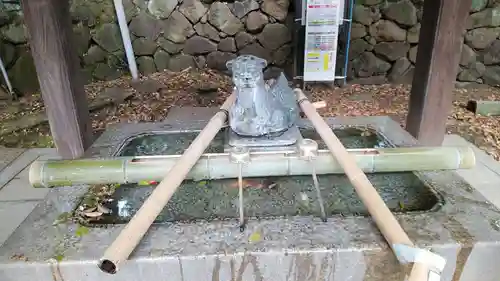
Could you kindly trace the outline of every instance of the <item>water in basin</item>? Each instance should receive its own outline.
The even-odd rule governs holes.
[[[320,216],[320,208],[311,176],[289,176],[285,177],[255,178],[245,178],[244,205],[246,217],[316,216]],[[224,179],[198,182],[190,181],[184,182],[158,217],[155,223],[204,219],[209,220],[238,218],[238,187],[236,179]],[[410,172],[403,173],[385,173],[369,174],[368,177],[388,206],[394,212],[429,211],[440,201],[433,190],[422,182],[417,176]],[[319,175],[319,182],[327,216],[342,215],[368,215],[366,208],[359,199],[345,175]],[[170,133],[168,134],[153,134],[138,136],[126,143],[119,152],[120,156],[155,155],[162,154],[182,154],[196,136],[196,133]],[[104,224],[128,222],[152,191],[156,185],[142,186],[136,184],[120,185],[103,205],[111,210],[111,214],[102,216],[90,223]],[[385,140],[374,132],[367,129],[345,128],[334,131],[346,148],[369,148],[390,146]],[[224,140],[224,132],[220,132],[206,152],[223,152]],[[300,130],[304,137],[318,140],[321,149],[325,148],[318,135],[312,130]]]

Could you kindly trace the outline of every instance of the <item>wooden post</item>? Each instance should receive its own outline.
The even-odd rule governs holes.
[[[30,36],[29,42],[40,85],[41,91],[50,125],[52,136],[59,153],[63,158],[70,159],[81,157],[92,142],[92,130],[89,115],[87,100],[80,71],[78,58],[73,43],[72,23],[70,17],[68,0],[23,0],[22,4],[25,22]]]
[[[424,2],[424,8],[421,25],[415,71],[413,80],[406,126],[407,131],[417,138],[422,145],[432,146],[441,145],[446,131],[446,122],[452,106],[452,92],[460,57],[460,49],[463,42],[462,35],[471,5],[471,0],[433,0]]]

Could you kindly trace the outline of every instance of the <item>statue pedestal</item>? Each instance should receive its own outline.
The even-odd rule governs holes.
[[[295,150],[295,145],[297,141],[301,138],[300,132],[297,126],[293,126],[287,130],[283,132],[264,136],[254,137],[241,136],[237,134],[233,131],[228,128],[226,135],[226,144],[224,150],[228,152],[231,147],[240,146],[247,147],[251,149],[251,151],[265,151],[288,150]]]

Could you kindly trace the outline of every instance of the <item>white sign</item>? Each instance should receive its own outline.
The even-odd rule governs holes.
[[[340,16],[341,0],[307,0],[306,11],[306,29],[304,67],[304,74],[303,81],[333,81],[335,78],[335,70],[337,49],[338,33],[340,21]]]

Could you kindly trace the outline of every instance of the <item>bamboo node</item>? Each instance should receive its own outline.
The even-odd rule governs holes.
[[[248,148],[246,147],[240,146],[236,146],[231,148],[231,150],[229,154],[230,160],[233,163],[238,164],[242,164],[249,163],[250,161],[250,152]]]
[[[226,118],[230,117],[229,116],[229,111],[225,109],[221,108],[218,112],[221,112],[225,114]]]
[[[302,105],[300,104],[304,102],[304,101],[308,101],[308,99],[309,98],[305,97],[303,98],[302,98],[297,101],[298,105]]]
[[[299,143],[298,148],[299,146],[299,149],[300,157],[305,160],[310,160],[315,159],[318,153],[318,143],[315,141],[311,139],[302,139]]]

